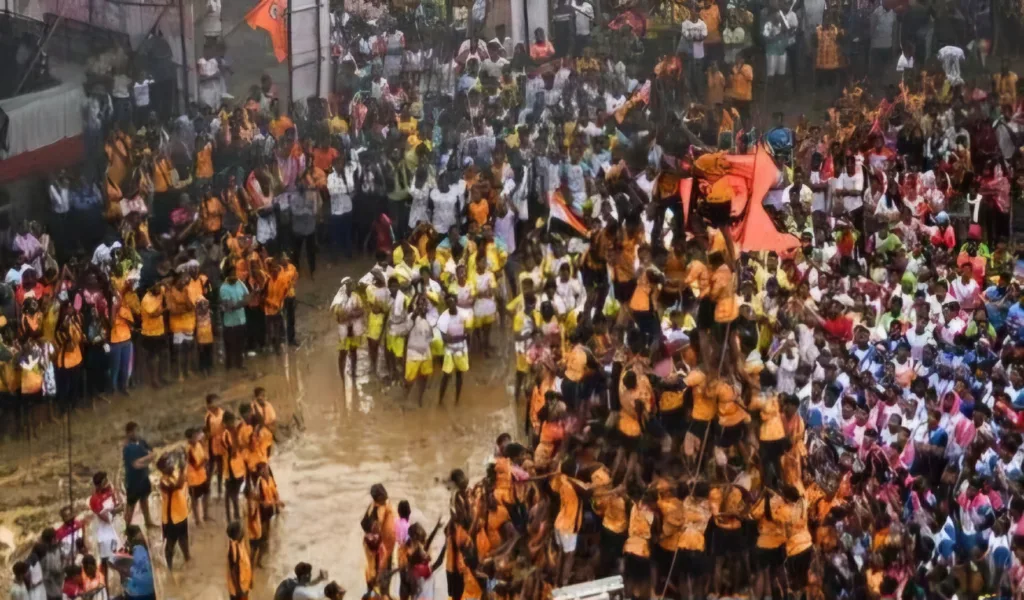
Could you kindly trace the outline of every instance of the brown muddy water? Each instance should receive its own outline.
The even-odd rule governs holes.
[[[80,411],[72,423],[71,450],[72,487],[77,509],[85,511],[93,472],[103,468],[120,480],[120,445],[124,424],[132,419],[142,424],[144,437],[156,448],[181,443],[185,427],[201,426],[205,393],[218,391],[224,407],[232,410],[250,398],[253,386],[263,386],[277,409],[282,426],[271,463],[285,507],[275,521],[264,569],[256,572],[252,599],[272,598],[277,584],[302,560],[327,571],[357,599],[364,591],[360,520],[370,501],[368,491],[373,483],[383,483],[393,503],[408,499],[414,516],[428,531],[440,516],[446,516],[449,495],[443,483],[452,468],[463,468],[472,479],[482,476],[496,436],[506,431],[516,435],[516,411],[509,392],[514,362],[509,348],[503,348],[490,360],[474,357],[459,407],[453,405],[454,381],[442,407],[437,404],[440,370],[436,368],[426,392],[422,409],[398,386],[384,387],[378,376],[370,374],[366,352],[361,352],[355,382],[347,375],[344,387],[337,372],[335,326],[327,308],[342,275],[361,276],[370,265],[360,263],[324,269],[313,283],[306,277],[299,282],[298,328],[303,347],[281,355],[249,359],[247,375],[190,380],[156,392],[142,387],[129,398],[113,398],[111,403]],[[68,501],[68,435],[65,427],[51,424],[33,444],[5,442],[0,449],[0,549],[0,589],[5,588],[11,562],[25,551],[41,528],[56,522],[58,509]],[[209,509],[214,522],[191,527],[192,561],[185,565],[177,555],[174,574],[163,569],[158,531],[150,531],[162,599],[225,599],[226,546],[224,504],[215,492]],[[435,597],[444,597],[444,576],[436,578]],[[443,542],[439,535],[433,546],[435,557]],[[160,497],[152,497],[155,516]]]

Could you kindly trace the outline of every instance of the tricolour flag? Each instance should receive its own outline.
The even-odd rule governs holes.
[[[549,195],[549,202],[550,218],[560,220],[584,237],[588,236],[589,232],[587,228],[580,218],[575,215],[569,208],[562,197],[558,193],[551,192]]]

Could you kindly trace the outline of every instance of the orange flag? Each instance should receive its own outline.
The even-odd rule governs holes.
[[[288,6],[288,0],[263,0],[245,16],[245,20],[253,29],[262,28],[270,34],[275,56],[279,62],[283,62],[288,56],[288,33],[285,19]]]
[[[778,231],[762,204],[771,186],[775,184],[778,174],[778,170],[763,144],[759,144],[755,155],[726,155],[731,166],[730,175],[742,177],[749,186],[749,195],[745,199],[734,198],[732,215],[740,217],[740,221],[732,227],[732,236],[738,247],[743,251],[773,250],[780,253],[798,247],[800,242],[794,235]]]
[[[799,247],[799,240],[791,234],[778,231],[762,204],[767,193],[777,179],[778,169],[763,145],[759,145],[755,155],[724,155],[729,164],[729,172],[724,176],[734,191],[730,213],[735,222],[731,229],[732,237],[740,251],[750,251],[773,250],[780,253]],[[693,179],[685,178],[680,181],[679,191],[683,206],[684,220],[688,214],[694,183]]]

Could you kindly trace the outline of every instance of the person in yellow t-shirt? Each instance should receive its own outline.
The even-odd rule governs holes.
[[[188,494],[185,470],[169,455],[164,455],[158,462],[158,467],[161,473],[159,488],[161,496],[161,518],[163,530],[164,548],[166,563],[169,571],[173,571],[173,562],[175,551],[175,546],[179,546],[186,562],[190,560],[188,529],[188,517],[189,511]]]
[[[651,565],[651,544],[654,532],[661,530],[659,514],[657,508],[657,492],[653,489],[647,489],[640,501],[634,503],[629,515],[628,534],[623,550],[624,560],[624,579],[626,596],[633,598],[648,598],[652,596]]]
[[[256,472],[257,476],[253,479],[253,486],[257,492],[259,501],[261,528],[263,533],[258,554],[255,560],[257,568],[262,568],[262,559],[269,544],[271,525],[271,520],[284,505],[280,498],[277,486],[266,462],[262,462],[257,467]]]
[[[263,310],[266,320],[267,338],[270,346],[274,349],[275,353],[280,353],[282,344],[284,340],[284,320],[282,312],[288,293],[292,285],[292,278],[284,272],[279,263],[273,260],[268,260],[268,278],[264,292],[263,301]]]
[[[223,414],[223,430],[221,434],[221,446],[223,450],[223,470],[227,479],[224,495],[226,515],[228,521],[232,521],[232,506],[234,510],[235,519],[240,519],[239,503],[238,496],[247,474],[245,459],[247,454],[248,434],[243,435],[242,429],[248,427],[243,418],[239,419],[233,413],[227,412]]]
[[[559,511],[554,522],[554,527],[557,545],[560,550],[559,570],[556,580],[559,585],[566,585],[571,572],[583,513],[578,490],[584,488],[583,484],[568,475],[572,468],[571,464],[567,462],[562,464],[558,472],[552,477],[549,483],[550,487],[559,497]]]
[[[297,347],[301,344],[297,341],[295,322],[296,308],[296,285],[298,278],[298,274],[296,266],[292,263],[290,257],[287,252],[282,252],[278,262],[282,270],[282,274],[288,278],[289,282],[289,287],[284,302],[284,326],[287,344],[292,347]]]
[[[219,241],[222,235],[223,229],[223,219],[225,212],[224,206],[219,198],[212,191],[208,186],[203,186],[203,198],[200,205],[200,216],[204,233]]]
[[[775,493],[766,490],[764,495],[755,503],[750,512],[751,517],[757,522],[758,534],[753,558],[759,569],[754,585],[754,597],[770,596],[775,588],[784,589],[783,568],[786,558],[786,545],[787,541],[785,516],[786,512],[785,501]]]
[[[755,391],[754,396],[750,402],[748,408],[750,412],[760,412],[759,441],[759,454],[761,459],[763,480],[766,485],[777,487],[777,482],[783,476],[781,461],[783,455],[789,448],[790,443],[787,437],[781,414],[781,403],[778,395],[774,393],[775,376],[766,370],[761,372],[760,377],[761,391]]]
[[[187,272],[182,271],[177,274],[173,285],[169,286],[165,293],[165,303],[169,316],[169,322],[172,339],[172,347],[178,373],[178,380],[183,381],[188,377],[193,360],[195,338],[194,337],[196,320],[194,303],[189,293],[188,286],[191,279]]]
[[[142,346],[145,352],[147,368],[151,385],[155,388],[159,388],[165,382],[164,376],[168,350],[164,316],[167,311],[164,301],[165,284],[157,281],[144,296],[141,302],[142,328]]]
[[[238,521],[229,523],[227,530],[227,534],[229,538],[227,578],[229,597],[233,600],[247,600],[252,586],[252,566],[250,558],[249,548],[245,542],[242,525]]]
[[[786,549],[786,567],[789,589],[796,593],[808,586],[808,575],[813,553],[813,541],[808,525],[809,510],[807,501],[796,486],[784,485],[781,490],[786,504],[786,508],[784,516],[787,534]]]
[[[212,158],[213,145],[212,141],[206,134],[202,134],[197,137],[195,144],[195,161],[194,170],[196,183],[202,186],[208,186],[214,175],[213,156]]]
[[[110,334],[110,344],[111,382],[115,390],[127,395],[131,361],[133,351],[132,334],[140,308],[138,297],[127,285],[124,289],[115,296],[113,311],[113,321]]]
[[[749,120],[752,95],[752,85],[754,77],[752,66],[746,63],[742,55],[737,55],[736,60],[732,68],[730,79],[730,86],[728,92],[745,123]]]
[[[680,572],[686,582],[688,597],[705,597],[710,569],[711,567],[705,547],[706,531],[712,516],[709,494],[710,490],[708,483],[704,481],[696,481],[682,504],[682,523],[678,543]]]
[[[57,390],[57,405],[63,414],[74,409],[83,397],[82,363],[83,359],[82,346],[84,337],[80,315],[74,311],[71,303],[60,304],[54,343],[56,354],[54,361]]]
[[[210,485],[207,469],[209,455],[205,438],[202,428],[188,428],[185,433],[187,444],[185,452],[185,475],[189,490],[192,511],[197,523],[210,520],[208,505]]]

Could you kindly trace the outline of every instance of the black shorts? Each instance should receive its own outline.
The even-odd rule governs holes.
[[[617,428],[613,439],[617,440],[618,444],[628,453],[639,451],[643,437],[642,435],[632,436],[627,435]]]
[[[631,281],[621,282],[615,281],[613,284],[613,290],[615,299],[621,304],[626,304],[630,301],[637,285],[637,280],[629,280]]]
[[[799,589],[805,587],[807,582],[809,569],[812,557],[812,552],[813,548],[809,548],[801,552],[788,558],[785,563],[790,583],[792,589]]]
[[[726,427],[718,426],[718,433],[716,437],[715,446],[722,448],[728,448],[733,446],[742,440],[746,430],[745,423],[740,423],[735,425]]]
[[[652,544],[651,553],[651,559],[655,564],[658,570],[659,576],[662,574],[667,574],[675,557],[678,566],[678,558],[681,557],[682,551],[679,551],[679,557],[676,557],[676,550],[668,550],[656,544]]]
[[[704,440],[707,430],[711,425],[711,421],[699,420],[695,419],[690,421],[685,432],[695,435],[699,440]]]
[[[627,552],[624,556],[624,579],[631,583],[637,584],[650,582],[651,562],[649,558],[638,556]]]
[[[452,600],[461,600],[464,590],[464,581],[462,575],[457,572],[446,571],[448,595]]]
[[[188,524],[186,519],[179,523],[175,524],[164,524],[162,528],[163,532],[163,538],[165,541],[167,546],[172,546],[180,540],[187,542],[188,538]]]
[[[771,568],[780,568],[785,562],[786,558],[785,543],[775,548],[768,549],[757,547],[754,554],[755,562],[758,568],[762,569]]]
[[[245,477],[239,478],[229,475],[227,479],[226,486],[226,493],[230,495],[237,495],[241,489],[243,483],[245,479]]]
[[[679,572],[694,577],[706,574],[710,571],[710,561],[708,556],[704,551],[686,550],[680,549],[676,564]]]
[[[144,483],[140,484],[138,487],[130,486],[126,488],[126,501],[129,506],[133,505],[148,498],[152,491],[151,482],[147,479]]]
[[[712,556],[733,556],[745,551],[748,547],[746,534],[742,526],[734,529],[726,529],[718,526],[712,521],[708,527],[710,542],[710,552]]]
[[[608,560],[617,559],[621,557],[623,549],[627,536],[625,532],[621,533],[615,533],[602,526],[600,532],[601,553],[603,558],[607,558]]]
[[[675,409],[661,412],[660,417],[662,425],[667,433],[674,437],[678,437],[684,433],[686,424],[684,408],[680,407]]]
[[[197,500],[202,498],[208,495],[210,490],[210,485],[209,478],[201,484],[197,486],[189,486],[189,492],[192,499]]]
[[[157,336],[149,336],[143,335],[141,338],[143,349],[148,353],[153,354],[162,352],[167,350],[167,337],[163,335]]]
[[[767,462],[773,462],[778,461],[789,448],[791,444],[787,438],[769,441],[761,441],[759,447],[759,451],[762,461]]]

